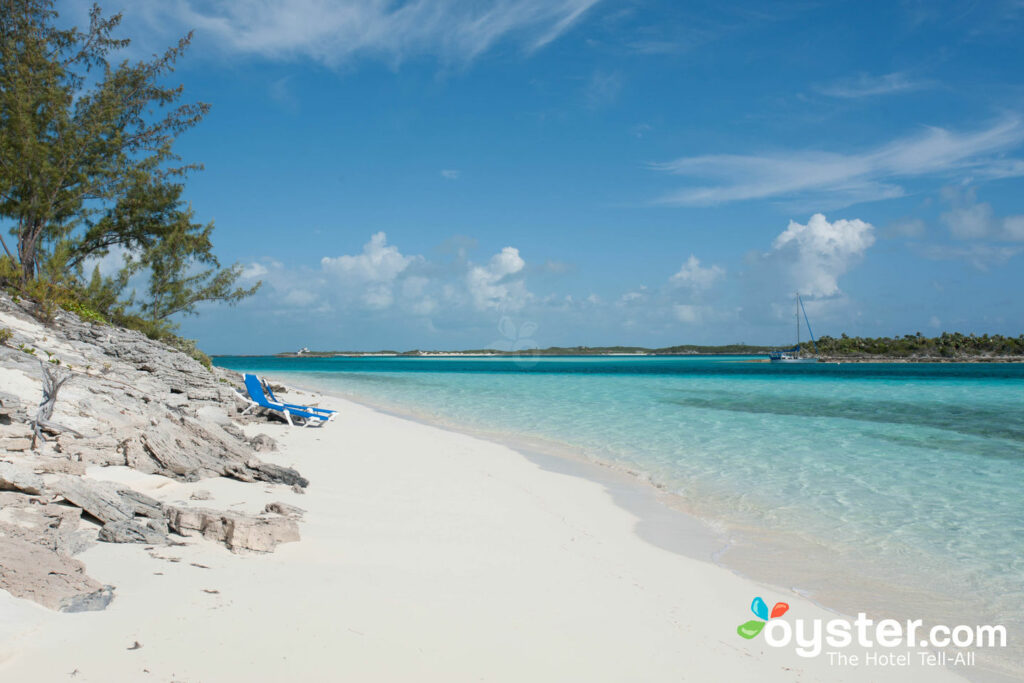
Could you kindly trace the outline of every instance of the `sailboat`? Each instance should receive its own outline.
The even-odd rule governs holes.
[[[797,293],[796,325],[797,341],[796,345],[791,348],[770,352],[769,357],[771,362],[790,363],[817,363],[819,359],[815,356],[800,356],[800,323],[801,311],[807,325],[809,334],[816,354],[817,350],[816,342],[810,327],[809,321],[799,293]]]

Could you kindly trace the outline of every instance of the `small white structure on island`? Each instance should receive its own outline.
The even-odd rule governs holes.
[[[310,352],[309,348],[307,347],[303,347],[297,351],[296,355],[302,355]]]

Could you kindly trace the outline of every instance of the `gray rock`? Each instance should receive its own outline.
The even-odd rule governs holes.
[[[162,532],[134,521],[119,521],[106,524],[99,532],[98,539],[103,542],[118,543],[142,543],[150,545],[160,545],[167,544],[169,540],[166,531]]]
[[[134,517],[135,503],[125,499],[113,485],[93,480],[64,475],[53,475],[54,479],[48,486],[70,503],[80,508],[105,524],[112,522],[127,521]]]
[[[299,507],[280,502],[272,502],[265,505],[264,512],[277,514],[296,519],[302,518],[306,511]]]
[[[43,478],[26,468],[18,466],[8,462],[0,462],[0,490],[11,490],[36,495],[41,494],[45,488],[45,484]]]
[[[146,517],[153,519],[164,519],[164,505],[155,499],[132,489],[121,488],[117,491],[123,499],[134,508],[134,515]]]
[[[90,593],[71,596],[62,600],[59,607],[59,611],[69,613],[91,611],[102,611],[111,603],[114,598],[114,586],[106,585],[101,588]]]
[[[276,440],[269,436],[261,433],[251,438],[249,442],[254,451],[258,452],[267,451],[276,451],[278,447]]]

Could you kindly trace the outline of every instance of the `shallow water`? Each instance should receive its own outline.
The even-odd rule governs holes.
[[[1020,610],[1024,589],[1024,364],[856,364],[778,365],[725,357],[401,358],[300,359],[221,357],[215,363],[229,368],[296,378],[299,383],[444,424],[513,440],[526,438],[574,449],[589,458],[636,471],[679,496],[687,510],[726,529],[735,543],[723,560],[740,570],[796,589],[844,611],[866,611],[947,623],[1005,623],[1013,646],[1023,632]]]

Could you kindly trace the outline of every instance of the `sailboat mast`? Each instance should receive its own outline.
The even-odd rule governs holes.
[[[800,312],[799,293],[797,293],[796,316],[796,341],[797,339],[796,348],[796,356],[799,357],[800,353]]]

